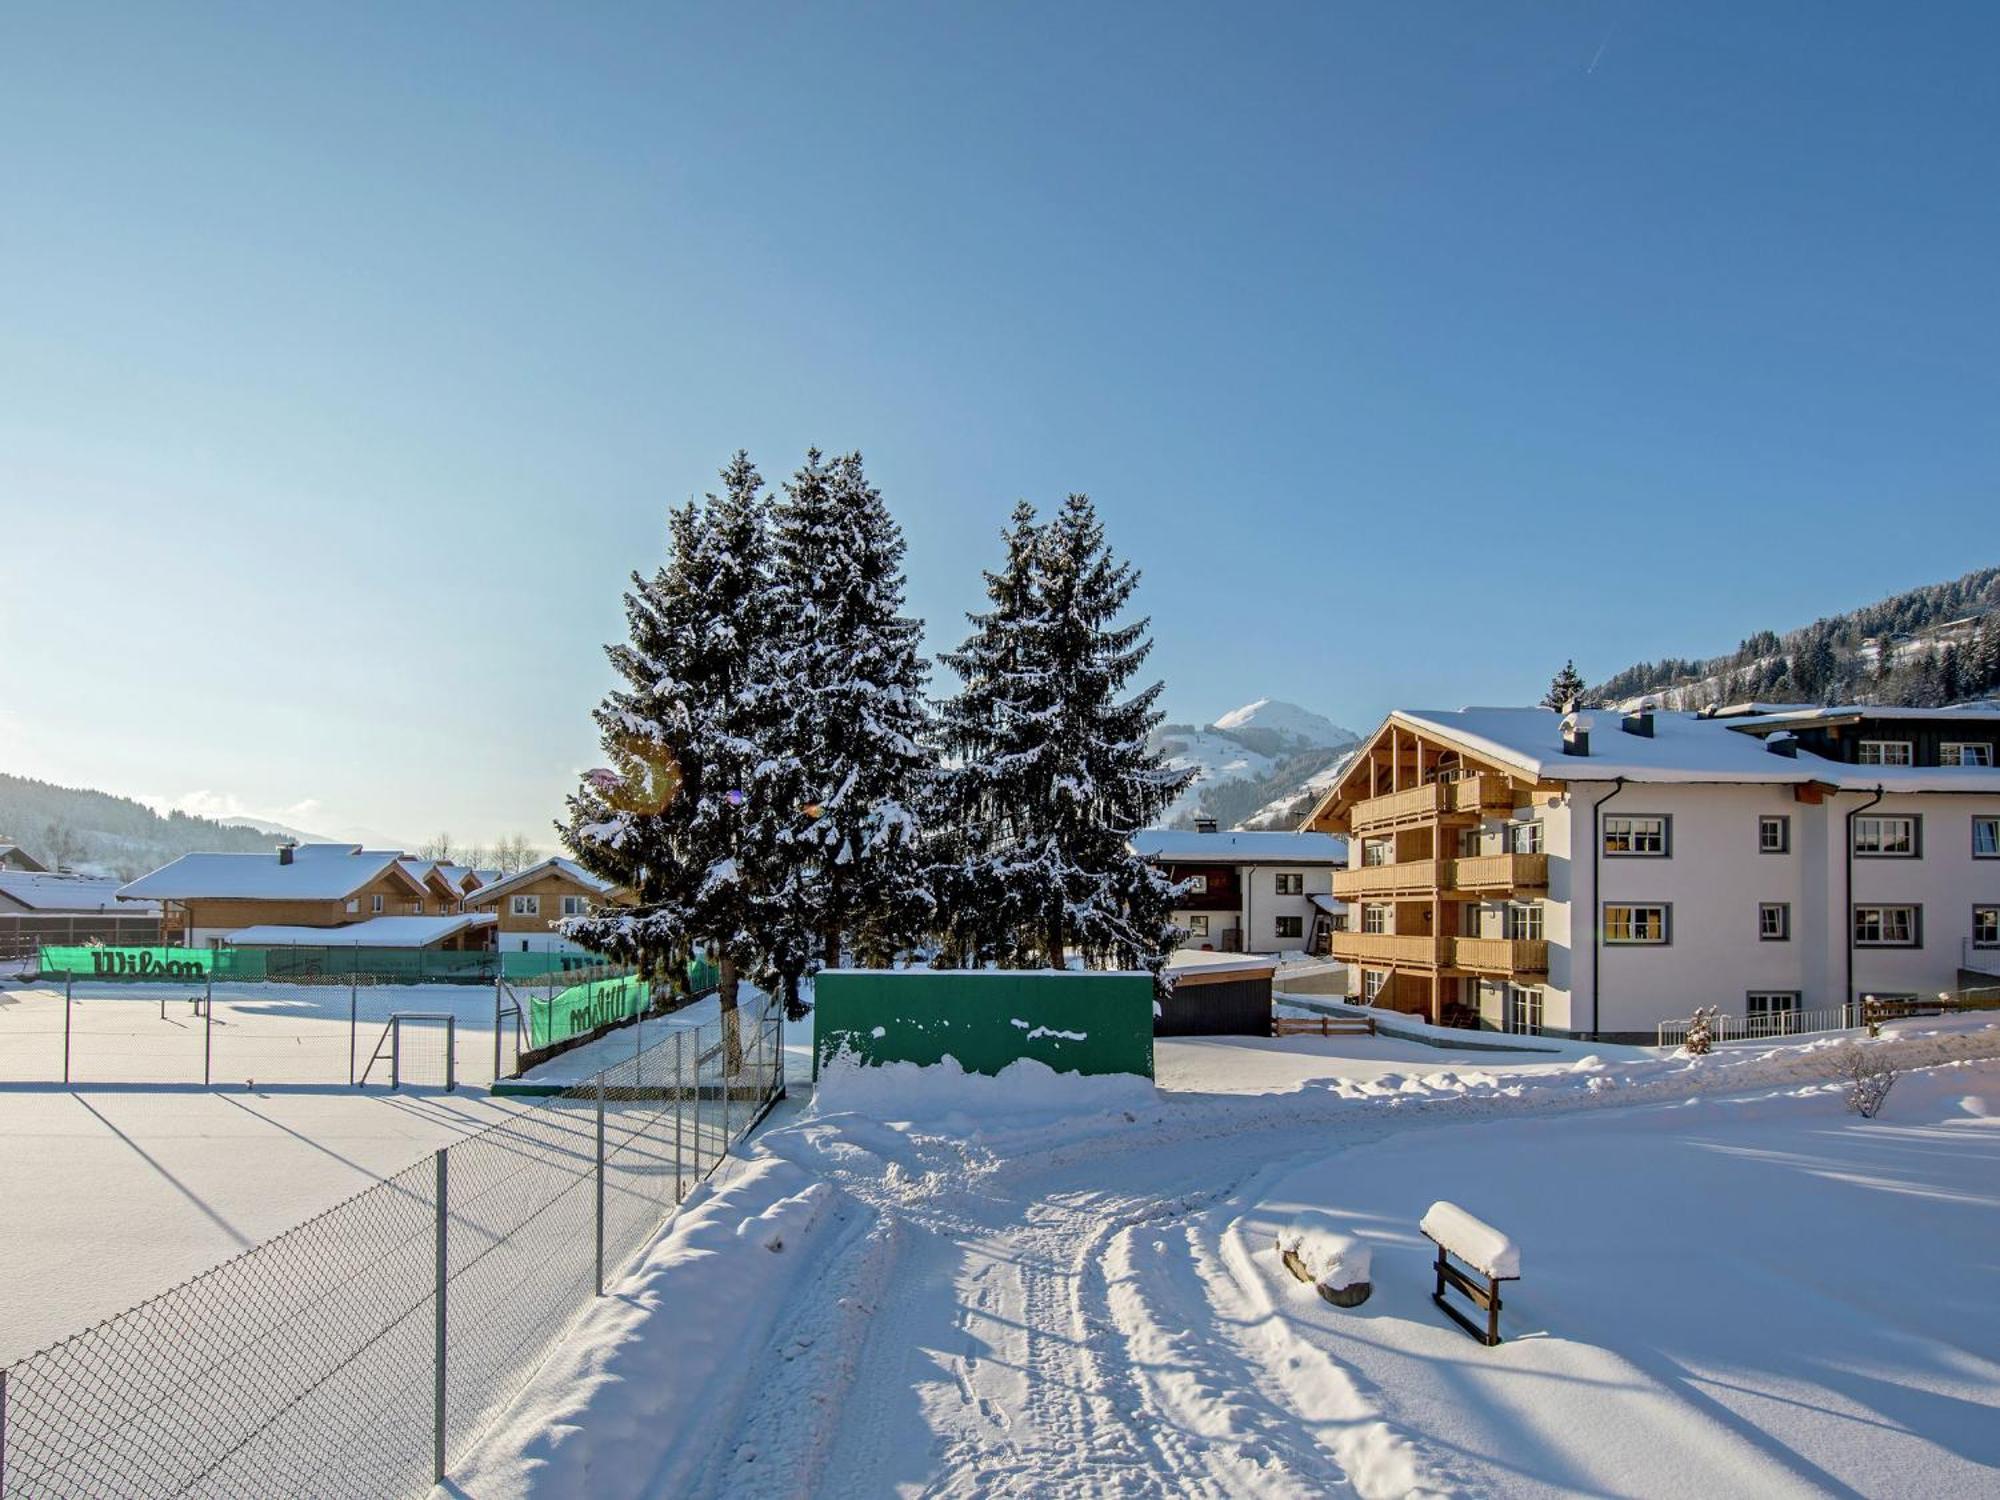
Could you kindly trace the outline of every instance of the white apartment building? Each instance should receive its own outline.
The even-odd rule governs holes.
[[[1859,998],[1936,997],[2000,970],[2000,711],[1753,706],[1701,715],[1496,709],[1392,713],[1306,822],[1309,829],[1350,835],[1351,860],[1333,884],[1352,917],[1331,950],[1357,968],[1357,995],[1449,1025],[1651,1042],[1659,1025],[1710,1004],[1772,1033],[1832,1024]]]
[[[1131,840],[1135,852],[1164,867],[1169,877],[1185,887],[1173,919],[1188,932],[1183,946],[1220,952],[1266,954],[1309,951],[1317,922],[1324,922],[1335,870],[1347,863],[1346,841],[1319,833],[1268,831],[1217,831],[1213,820],[1201,820],[1194,831],[1160,828],[1141,829]]]

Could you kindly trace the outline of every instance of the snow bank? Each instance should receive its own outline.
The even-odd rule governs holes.
[[[1493,1278],[1517,1278],[1520,1274],[1520,1250],[1506,1234],[1453,1203],[1439,1200],[1433,1203],[1420,1222],[1423,1232],[1461,1260]]]
[[[1371,1281],[1372,1252],[1366,1242],[1347,1232],[1325,1216],[1309,1212],[1295,1217],[1277,1234],[1276,1245],[1281,1254],[1292,1254],[1305,1266],[1317,1286],[1333,1292]]]
[[[952,1117],[973,1118],[1036,1114],[1077,1114],[1157,1105],[1159,1096],[1151,1081],[1134,1074],[1089,1075],[1057,1071],[1035,1059],[1018,1059],[996,1075],[968,1073],[952,1055],[929,1067],[905,1061],[867,1067],[850,1054],[840,1054],[823,1065],[812,1106],[816,1114],[855,1113],[886,1120],[909,1121]]]
[[[544,1362],[501,1420],[435,1495],[497,1500],[601,1494],[682,1494],[713,1459],[756,1364],[749,1356],[768,1339],[780,1307],[816,1266],[808,1243],[837,1202],[837,1190],[790,1162],[760,1156],[728,1185],[690,1200],[617,1293],[595,1302]]]

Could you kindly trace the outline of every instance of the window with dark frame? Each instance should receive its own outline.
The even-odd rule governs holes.
[[[1303,895],[1303,874],[1299,872],[1278,872],[1275,877],[1277,895]]]
[[[1881,858],[1916,858],[1920,852],[1919,830],[1921,821],[1914,815],[1895,816],[1860,816],[1853,820],[1852,852],[1858,857]]]
[[[1275,935],[1279,938],[1297,939],[1301,937],[1303,917],[1295,915],[1280,915],[1275,918]]]
[[[1670,853],[1669,818],[1663,815],[1607,815],[1603,822],[1603,852],[1606,856],[1667,858]]]
[[[1871,905],[1855,905],[1852,920],[1853,940],[1856,946],[1873,947],[1921,947],[1920,907],[1913,905]]]
[[[1790,907],[1788,903],[1761,903],[1759,907],[1759,937],[1761,941],[1788,941],[1790,937]]]
[[[1663,903],[1607,903],[1603,908],[1603,924],[1604,940],[1607,945],[1663,945],[1668,942],[1670,906]]]
[[[1972,820],[1972,857],[1977,859],[2000,858],[2000,816],[1975,816]]]
[[[1759,850],[1764,853],[1785,853],[1789,851],[1789,838],[1790,818],[1786,815],[1762,815],[1759,820]]]
[[[2000,948],[2000,905],[1984,905],[1973,908],[1973,926],[1972,941],[1975,948]]]

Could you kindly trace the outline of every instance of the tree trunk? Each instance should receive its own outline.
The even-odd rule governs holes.
[[[1065,951],[1065,930],[1062,901],[1059,896],[1052,902],[1048,917],[1047,941],[1048,945],[1048,967],[1059,970],[1066,966]]]
[[[738,998],[739,983],[736,962],[733,957],[725,956],[720,959],[718,995],[725,1051],[725,1078],[741,1073],[742,1051]]]
[[[841,933],[836,929],[828,931],[823,938],[822,962],[825,967],[836,968],[841,967],[842,957],[842,946]]]

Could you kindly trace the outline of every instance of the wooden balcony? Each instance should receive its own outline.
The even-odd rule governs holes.
[[[1401,826],[1437,818],[1476,818],[1487,815],[1502,816],[1511,811],[1515,797],[1508,777],[1490,774],[1480,774],[1449,782],[1437,782],[1356,802],[1349,815],[1349,826],[1357,833]]]
[[[1401,895],[1427,895],[1436,888],[1438,868],[1434,860],[1419,860],[1334,871],[1332,883],[1334,898],[1345,901],[1386,898]]]
[[[1547,944],[1545,940],[1520,940],[1493,938],[1452,937],[1444,940],[1450,966],[1470,972],[1508,976],[1523,974],[1542,974],[1547,972]]]
[[[1502,893],[1524,889],[1541,889],[1547,886],[1547,856],[1543,854],[1509,854],[1461,857],[1446,862],[1445,889],[1456,892]]]
[[[1377,966],[1434,967],[1437,960],[1437,944],[1430,936],[1344,932],[1337,932],[1331,935],[1331,955],[1338,960]]]

